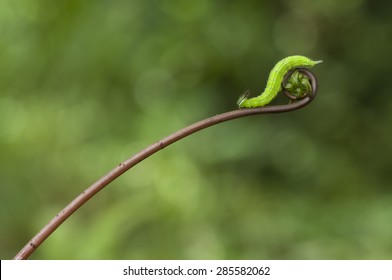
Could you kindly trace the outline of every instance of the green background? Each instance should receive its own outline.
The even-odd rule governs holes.
[[[0,5],[0,259],[11,259],[32,236],[79,193],[119,163],[153,142],[191,123],[235,108],[238,96],[248,88],[255,96],[263,90],[269,72],[277,61],[288,55],[301,54],[325,62],[314,68],[320,87],[317,99],[304,109],[284,114],[249,117],[221,124],[193,135],[156,154],[119,178],[86,204],[67,221],[32,255],[31,259],[392,259],[392,91],[391,74],[392,2],[363,0],[199,1],[65,1],[1,0]]]

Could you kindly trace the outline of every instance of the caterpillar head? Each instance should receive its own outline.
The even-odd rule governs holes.
[[[241,107],[241,104],[246,100],[247,100],[250,94],[250,90],[246,90],[245,92],[241,94],[237,101],[237,106],[240,107]]]

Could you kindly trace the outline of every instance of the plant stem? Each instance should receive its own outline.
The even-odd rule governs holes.
[[[90,186],[73,200],[62,210],[25,245],[13,259],[26,259],[70,216],[91,198],[110,183],[131,168],[153,154],[177,141],[194,133],[219,123],[247,116],[262,114],[281,113],[299,109],[310,103],[314,98],[317,91],[317,80],[313,74],[307,69],[305,75],[308,75],[312,83],[312,93],[302,99],[286,105],[278,105],[261,107],[250,109],[242,109],[226,112],[200,121],[181,129],[149,146],[125,161],[121,163],[108,173]]]

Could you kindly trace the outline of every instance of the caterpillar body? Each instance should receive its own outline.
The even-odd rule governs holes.
[[[274,66],[269,75],[266,87],[263,93],[256,97],[248,99],[246,94],[241,96],[238,101],[237,104],[239,108],[248,108],[261,107],[266,105],[272,101],[277,95],[281,90],[281,85],[285,75],[289,71],[295,68],[300,67],[311,67],[322,62],[322,60],[314,61],[304,56],[294,55],[285,58],[281,60]]]

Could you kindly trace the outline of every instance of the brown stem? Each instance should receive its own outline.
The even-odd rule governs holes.
[[[250,109],[244,109],[236,110],[220,114],[203,120],[190,125],[160,140],[144,149],[127,160],[121,163],[107,174],[94,183],[73,200],[62,210],[27,243],[14,258],[19,260],[28,258],[59,226],[77,210],[91,198],[106,186],[125,172],[148,157],[162,149],[185,137],[208,127],[230,120],[242,117],[261,114],[279,113],[291,111],[299,109],[310,103],[314,98],[317,91],[317,80],[313,73],[308,70],[301,69],[310,78],[312,85],[312,93],[300,100],[286,105],[279,105],[262,107]]]

